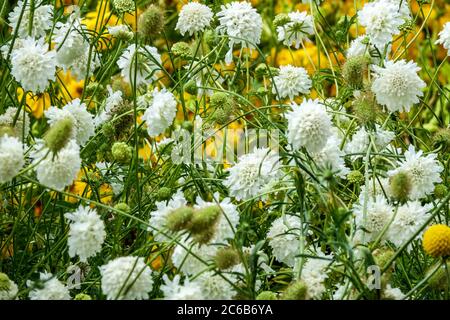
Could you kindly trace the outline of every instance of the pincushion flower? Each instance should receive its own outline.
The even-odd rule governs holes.
[[[444,24],[443,28],[440,32],[439,34],[439,38],[436,42],[436,44],[441,44],[447,51],[447,55],[449,55],[450,57],[450,22],[448,22]]]
[[[414,62],[410,61],[401,60],[396,62],[391,61],[387,61],[384,67],[381,67],[373,65],[374,75],[374,80],[371,88],[376,97],[376,101],[380,104],[387,107],[388,110],[392,112],[404,110],[404,111],[408,112],[413,105],[419,102],[419,97],[423,96],[422,90],[426,87],[426,83],[416,73],[422,69]]]
[[[323,294],[326,290],[325,282],[328,277],[327,271],[332,262],[333,257],[331,254],[327,255],[319,251],[315,253],[315,257],[308,258],[304,264],[301,273],[301,278],[305,283],[307,287],[307,295],[306,295],[308,299],[320,299]]]
[[[170,92],[165,89],[159,91],[156,87],[153,92],[148,97],[151,101],[147,104],[144,96],[141,100],[140,106],[148,106],[143,115],[141,120],[146,121],[148,134],[153,137],[158,135],[164,132],[172,123],[176,115],[177,107],[177,102],[174,95]]]
[[[121,70],[121,75],[127,83],[134,83],[135,75],[136,73],[136,86],[141,84],[150,83],[157,79],[157,71],[161,69],[161,63],[162,65],[161,57],[155,47],[149,46],[139,47],[136,51],[136,45],[132,44],[126,48],[124,52],[118,60],[117,64]],[[134,68],[137,60],[137,70]],[[136,53],[138,57],[135,57]]]
[[[288,13],[289,21],[285,24],[276,28],[278,35],[278,40],[282,42],[285,46],[294,46],[297,50],[304,40],[310,35],[314,34],[314,27],[312,17],[305,12],[296,11]]]
[[[0,138],[0,184],[4,183],[9,181],[17,175],[25,164],[24,155],[24,148],[22,143],[16,137],[12,137],[5,135]]]
[[[179,16],[175,29],[179,31],[184,36],[187,32],[190,36],[197,32],[201,32],[205,30],[209,26],[213,17],[213,13],[211,9],[207,6],[196,2],[189,2],[182,7]]]
[[[34,9],[32,21],[32,30],[31,35],[33,38],[37,38],[44,37],[47,31],[51,29],[53,22],[53,5],[37,5]],[[23,7],[24,5],[24,0],[19,0],[17,4],[9,15],[9,24],[12,28],[13,33],[17,31],[20,38],[24,38],[28,36],[30,17],[30,1],[26,1],[25,11]],[[23,11],[22,17],[19,25],[18,26],[19,21],[22,11]]]
[[[30,300],[71,300],[68,288],[55,277],[50,273],[45,272],[40,274],[39,279],[43,286],[39,288],[34,281],[27,281],[27,286],[33,288],[29,293]]]
[[[312,85],[312,82],[308,75],[307,71],[301,67],[296,67],[289,65],[284,66],[280,66],[278,75],[273,78],[274,86],[272,92],[275,94],[279,94],[280,98],[285,98],[289,97],[293,101],[294,97],[300,94],[308,94]]]
[[[217,28],[219,34],[227,35],[230,39],[228,44],[229,48],[224,61],[229,65],[232,61],[232,57],[233,47],[237,44],[241,44],[242,48],[252,48],[256,45],[259,44],[262,32],[262,18],[252,6],[249,2],[244,2],[235,1],[221,6],[221,10],[217,15],[220,24]]]
[[[181,275],[175,275],[171,281],[166,274],[163,276],[164,284],[160,288],[163,293],[166,300],[203,300],[204,296],[202,288],[198,282],[190,282],[188,278],[184,279],[184,284],[180,284]]]

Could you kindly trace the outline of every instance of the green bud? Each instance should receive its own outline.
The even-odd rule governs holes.
[[[230,113],[223,109],[217,109],[214,113],[213,117],[213,121],[220,125],[223,125],[229,122],[230,118]]]
[[[445,197],[448,193],[449,190],[448,189],[444,184],[437,184],[435,187],[434,192],[434,196],[435,194],[436,198],[441,199]]]
[[[128,146],[125,142],[118,142],[114,143],[111,150],[113,158],[116,162],[123,164],[125,164],[129,163],[132,158],[132,147]]]
[[[168,200],[171,198],[172,192],[171,188],[165,187],[161,187],[158,191],[156,195],[156,197],[158,201],[163,201]]]
[[[381,110],[375,99],[375,96],[370,92],[363,93],[357,98],[353,101],[352,108],[355,115],[358,121],[362,124],[371,123],[376,121],[378,116],[381,114]]]
[[[306,300],[307,298],[307,287],[303,280],[299,280],[292,282],[286,289],[281,296],[281,300]]]
[[[230,248],[220,248],[217,252],[214,258],[215,263],[220,270],[226,270],[239,263],[239,256],[237,252],[234,249]]]
[[[271,291],[262,291],[261,294],[260,292],[256,298],[256,300],[277,300],[277,294]]]
[[[119,210],[126,213],[130,213],[131,210],[127,203],[121,202],[119,203],[117,203],[114,207],[114,209]]]
[[[105,122],[102,126],[102,132],[104,136],[108,138],[113,140],[116,134],[114,125],[111,122],[107,121],[109,122]]]
[[[133,0],[112,0],[112,3],[115,9],[120,13],[130,12],[130,13],[135,11],[135,7],[134,2]]]
[[[165,19],[163,11],[160,7],[152,4],[143,12],[139,18],[138,25],[138,29],[145,37],[157,35],[164,29]]]
[[[222,211],[220,207],[216,205],[214,205],[207,207],[203,208],[196,211],[192,219],[192,224],[190,228],[190,231],[195,234],[197,233],[201,233],[214,227]]]
[[[223,92],[214,92],[210,98],[210,106],[215,109],[229,109],[232,105],[232,100],[228,95],[227,93]]]
[[[198,91],[198,88],[196,82],[192,80],[190,80],[185,84],[184,89],[187,93],[193,95],[197,95]]]
[[[291,20],[287,14],[283,13],[276,15],[273,21],[274,26],[276,27],[283,26],[291,21]]]
[[[352,171],[348,173],[347,178],[348,181],[352,183],[360,183],[364,181],[364,176],[360,171],[356,170],[352,170]]]
[[[10,289],[11,283],[9,277],[4,273],[0,273],[0,291],[9,291]]]
[[[437,146],[441,145],[442,147],[442,151],[445,152],[449,152],[450,150],[450,128],[441,128],[434,134],[433,141],[434,145]]]
[[[69,118],[65,118],[60,120],[53,124],[44,136],[44,140],[47,147],[54,153],[56,153],[66,146],[68,142],[72,139],[73,134],[74,126],[73,120]]]
[[[217,42],[218,38],[217,35],[214,30],[209,29],[205,31],[203,37],[204,41],[206,42],[208,46],[213,47],[217,44],[218,40]]]
[[[181,230],[186,229],[190,226],[191,221],[194,214],[194,210],[190,207],[185,206],[180,208],[179,208],[170,212],[167,216],[166,221],[166,227],[170,230],[176,232]]]
[[[402,203],[406,202],[408,200],[412,185],[410,176],[406,173],[404,172],[400,172],[390,178],[390,187],[391,193],[394,199],[395,199]]]
[[[183,59],[187,59],[191,57],[192,57],[192,51],[189,44],[185,42],[177,42],[172,46],[171,51],[175,57],[179,57]]]
[[[74,300],[92,300],[92,297],[90,295],[82,293],[77,294],[74,298]]]
[[[344,65],[342,70],[342,74],[345,81],[351,88],[358,89],[362,89],[364,84],[364,77],[368,71],[368,61],[367,57],[363,56],[355,56],[357,57],[352,57],[347,60]]]

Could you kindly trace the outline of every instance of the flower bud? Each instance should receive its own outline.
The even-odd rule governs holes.
[[[277,294],[271,291],[262,291],[261,294],[260,292],[256,298],[256,300],[277,300]]]
[[[90,295],[82,293],[77,294],[74,298],[74,300],[92,300],[92,297]]]
[[[442,151],[445,152],[449,152],[450,150],[450,128],[441,128],[435,133],[433,138],[433,142],[435,146],[441,145],[442,147]]]
[[[368,71],[368,59],[364,55],[360,56],[350,57],[345,63],[342,70],[342,75],[344,79],[348,86],[354,89],[362,89],[364,84],[364,78]]]
[[[448,193],[449,190],[448,189],[444,184],[437,184],[435,187],[434,192],[434,196],[435,194],[436,198],[441,199],[445,197]]]
[[[283,26],[291,21],[291,20],[287,14],[283,13],[276,15],[273,21],[273,25],[276,27]]]
[[[197,95],[198,91],[198,88],[196,82],[192,80],[190,80],[185,84],[184,89],[187,93],[193,95]]]
[[[125,164],[129,163],[132,158],[132,148],[125,143],[123,142],[118,142],[114,143],[111,150],[113,158],[116,162],[123,164]]]
[[[157,35],[163,30],[165,22],[164,14],[161,8],[157,6],[152,4],[143,12],[139,18],[138,25],[138,29],[140,33],[147,37]]]
[[[281,296],[281,300],[306,300],[307,298],[307,287],[303,280],[299,280],[292,282],[286,289]]]
[[[127,213],[129,213],[131,210],[127,203],[122,202],[121,203],[117,203],[114,207],[114,209]]]
[[[163,201],[168,200],[171,198],[172,192],[171,188],[165,187],[161,187],[157,192],[156,197],[158,201]]]
[[[353,111],[358,121],[362,124],[370,123],[376,121],[378,116],[382,113],[379,105],[377,103],[374,95],[370,92],[364,92],[358,97],[353,101],[352,106]]]
[[[188,43],[184,42],[181,41],[176,43],[172,46],[171,51],[175,57],[179,57],[183,59],[188,59],[192,56],[192,52],[190,47]]]
[[[196,211],[192,219],[192,224],[190,230],[193,234],[201,233],[214,227],[221,213],[221,209],[218,205],[214,205],[207,207],[203,208]]]
[[[12,137],[16,136],[15,135],[15,132],[13,128],[5,125],[6,126],[0,126],[0,137],[3,137],[5,135]]]
[[[364,176],[360,171],[356,170],[352,170],[352,171],[348,173],[347,178],[348,181],[352,183],[362,183],[364,180]]]

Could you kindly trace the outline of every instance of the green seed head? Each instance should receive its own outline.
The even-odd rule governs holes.
[[[434,134],[433,141],[435,146],[442,146],[442,151],[445,152],[449,152],[450,150],[450,128],[441,128]]]
[[[115,143],[114,143],[111,150],[113,158],[113,159],[119,163],[125,164],[129,163],[132,157],[132,147],[128,146],[126,143],[122,142],[117,142]]]
[[[82,293],[77,294],[74,298],[74,300],[92,300],[92,297],[90,295]]]
[[[448,193],[449,190],[448,189],[444,184],[437,184],[435,187],[434,192],[434,196],[435,194],[436,198],[441,199],[445,197]]]
[[[15,135],[15,132],[13,128],[9,126],[3,125],[5,126],[0,126],[0,138],[4,136],[5,135],[12,137],[16,136]]]
[[[183,59],[189,59],[192,55],[192,51],[189,44],[185,42],[178,42],[174,44],[171,49],[172,52],[175,57],[179,57]]]
[[[131,210],[127,203],[122,202],[120,203],[118,203],[113,207],[117,210],[124,211],[122,212],[129,213]]]
[[[347,176],[347,180],[352,183],[360,183],[364,181],[364,176],[361,172],[357,170],[352,170],[354,171],[349,172]]]
[[[172,189],[167,187],[161,187],[157,192],[156,197],[158,201],[162,201],[169,200],[172,194]]]
[[[207,230],[213,229],[222,211],[218,205],[214,205],[208,207],[197,210],[194,215],[192,219],[192,224],[190,229],[192,233],[197,234],[202,233]]]
[[[362,124],[371,123],[376,121],[378,117],[381,113],[381,108],[377,103],[374,95],[370,92],[363,93],[357,98],[353,101],[352,106],[353,111],[358,121]]]
[[[275,27],[283,26],[291,21],[288,15],[284,13],[282,13],[275,16],[273,23]]]
[[[167,215],[166,222],[166,227],[170,230],[175,232],[183,230],[189,227],[192,218],[194,214],[194,210],[190,207],[185,206],[172,211]]]
[[[138,29],[143,36],[147,37],[157,35],[164,29],[165,19],[163,11],[159,6],[152,4],[143,12],[139,18],[138,25]]]
[[[60,120],[53,124],[44,136],[44,140],[47,147],[54,153],[58,152],[67,145],[67,143],[71,140],[73,136],[74,124],[71,118],[65,118]]]
[[[402,203],[406,202],[408,200],[412,185],[410,176],[406,173],[404,172],[400,172],[390,178],[390,188],[393,198],[397,200]]]
[[[428,285],[429,283],[430,287],[436,290],[440,290],[441,291],[446,289],[448,285],[448,281],[447,272],[445,265],[442,265],[438,270],[438,271],[431,276],[428,280]],[[447,268],[450,268],[450,262],[447,262]],[[434,268],[432,267],[431,266],[430,270]]]
[[[352,57],[347,60],[344,65],[342,70],[342,74],[344,79],[348,86],[354,89],[362,89],[364,85],[364,78],[368,71],[368,61],[367,57],[363,56],[355,56],[357,57]]]
[[[102,132],[104,135],[106,137],[110,139],[114,139],[115,135],[116,134],[114,125],[110,122],[105,122],[102,126]]]
[[[257,297],[256,296],[256,300],[277,300],[277,294],[271,291],[264,291],[260,293],[259,293]]]
[[[214,256],[214,260],[217,266],[220,270],[226,270],[239,263],[239,256],[237,252],[234,249],[230,248],[222,248],[217,251],[215,258]]]
[[[114,7],[119,13],[132,12],[135,10],[134,0],[113,0],[112,3]]]
[[[298,280],[293,282],[286,288],[281,297],[282,300],[306,300],[307,296],[307,287],[305,283],[301,280]]]
[[[232,98],[230,98],[228,94],[224,92],[215,92],[210,98],[210,106],[215,109],[225,109],[223,110],[231,109],[233,103]]]
[[[213,117],[213,121],[220,125],[223,125],[229,122],[230,120],[230,113],[223,109],[217,109],[214,113]]]

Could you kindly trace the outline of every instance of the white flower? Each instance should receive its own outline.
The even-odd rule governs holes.
[[[332,125],[330,116],[327,113],[324,105],[319,103],[319,100],[309,100],[305,99],[300,106],[294,103],[291,104],[293,110],[286,115],[288,122],[287,138],[294,150],[298,150],[302,147],[306,148],[308,152],[319,152],[326,144],[329,137],[332,133]]]
[[[45,116],[48,118],[48,122],[51,126],[58,121],[65,118],[70,118],[73,122],[75,129],[73,132],[73,136],[76,140],[79,145],[84,145],[95,132],[95,128],[94,124],[93,115],[87,111],[85,103],[81,103],[80,99],[76,98],[70,102],[61,109],[53,106],[44,112]]]
[[[196,209],[200,209],[218,205],[221,209],[221,213],[215,225],[214,235],[209,242],[210,243],[218,244],[219,243],[227,243],[227,240],[234,238],[234,234],[240,218],[239,213],[236,206],[231,202],[229,198],[224,199],[217,204],[214,202],[206,202],[198,196],[196,200],[197,204],[193,207]],[[219,192],[214,194],[214,199],[218,200],[219,196]]]
[[[221,246],[213,245],[200,245],[195,243],[191,243],[186,239],[182,239],[175,247],[172,256],[172,261],[174,266],[180,271],[181,271],[187,275],[193,275],[208,269],[212,259],[213,259],[217,251]]]
[[[72,257],[79,256],[81,262],[87,262],[87,258],[91,257],[101,251],[101,248],[106,236],[105,227],[104,223],[94,209],[87,207],[80,206],[75,212],[66,213],[65,216],[70,222],[70,228],[68,238],[69,256]]]
[[[101,279],[101,288],[108,300],[140,300],[149,298],[149,293],[152,289],[153,285],[152,272],[150,268],[146,264],[143,257],[128,256],[117,258],[100,267]]]
[[[213,271],[204,272],[192,282],[196,284],[201,288],[203,295],[206,300],[232,300],[236,293],[231,283],[236,283],[237,280],[236,277],[230,274],[221,274],[223,275],[215,274]],[[225,280],[222,276],[227,278],[229,281]]]
[[[96,128],[100,126],[111,119],[113,114],[112,115],[113,110],[123,102],[122,93],[120,90],[116,91],[112,90],[111,86],[108,85],[107,89],[108,91],[108,96],[105,100],[104,107],[95,117],[94,119],[94,123]]]
[[[109,34],[115,37],[122,38],[120,37],[132,38],[133,34],[130,30],[130,29],[127,25],[121,24],[122,25],[110,26],[107,27]]]
[[[310,35],[314,34],[314,29],[312,17],[305,12],[296,11],[296,12],[287,13],[290,21],[285,24],[281,26],[278,26],[276,30],[278,34],[278,40],[283,42],[284,45],[288,46],[292,46],[294,45],[297,50],[305,38],[306,38]]]
[[[27,281],[27,287],[35,287],[30,291],[29,296],[30,300],[70,300],[70,296],[68,288],[63,284],[55,277],[50,273],[40,273],[40,282],[42,282],[43,287],[38,289],[33,281]]]
[[[284,215],[274,220],[267,234],[267,238],[269,241],[269,246],[271,247],[273,254],[277,261],[284,263],[290,267],[294,267],[297,257],[300,253],[301,238],[302,232],[302,225],[300,217],[293,215]]]
[[[159,91],[156,87],[151,95],[152,99],[148,107],[145,111],[142,117],[142,121],[146,121],[148,134],[153,137],[157,136],[165,131],[172,123],[176,115],[177,109],[177,102],[174,95],[170,92],[165,89]]]
[[[206,28],[210,26],[210,23],[213,17],[213,13],[211,9],[207,6],[196,2],[191,2],[184,5],[181,9],[178,20],[175,29],[179,31],[184,36],[187,32],[190,36],[197,32],[202,32]]]
[[[169,231],[165,229],[166,221],[168,214],[174,210],[186,206],[187,202],[181,190],[178,190],[169,201],[156,202],[157,210],[150,213],[150,218],[149,222],[150,228],[149,226],[147,230],[153,233],[156,241],[161,242],[170,240],[169,238],[158,231],[164,231],[165,233],[169,233]]]
[[[22,40],[22,46],[12,51],[11,56],[11,65],[12,63],[11,73],[14,77],[21,85],[25,91],[42,92],[47,88],[49,80],[55,80],[55,51],[48,51],[48,45],[45,44],[43,38],[36,40],[32,38],[27,38]]]
[[[355,217],[355,224],[357,229],[355,233],[354,241],[357,243],[361,243],[366,244],[376,240],[385,227],[389,224],[393,216],[394,208],[390,205],[388,203],[385,197],[379,195],[374,198],[368,198],[367,205],[362,200],[354,206],[353,210]],[[386,239],[386,232],[381,239],[383,243]]]
[[[31,155],[33,159],[32,165],[36,167],[37,178],[42,185],[61,191],[75,180],[81,167],[81,160],[79,152],[79,147],[75,140],[72,140],[56,154],[53,155],[45,145],[44,141],[38,139]]]
[[[439,34],[439,38],[436,42],[436,44],[442,44],[442,45],[447,51],[447,55],[449,55],[450,57],[450,22],[446,22],[448,23],[445,23],[442,30]]]
[[[383,1],[389,4],[390,5],[394,5],[399,13],[400,13],[402,19],[406,20],[410,18],[411,18],[411,14],[410,9],[408,3],[408,1],[404,0],[377,0],[379,1]]]
[[[398,208],[395,216],[394,220],[390,226],[388,231],[387,238],[398,247],[402,246],[405,242],[411,238],[425,223],[430,216],[426,213],[433,207],[432,204],[427,204],[422,206],[419,201],[410,201],[403,205]],[[420,233],[415,239],[422,237]]]
[[[0,301],[3,300],[10,300],[17,299],[18,288],[17,284],[13,281],[9,279],[9,278],[6,274],[2,273],[0,273]]]
[[[230,172],[228,178],[224,181],[224,185],[230,189],[230,195],[234,197],[238,200],[245,200],[260,196],[262,189],[268,184],[279,178],[280,172],[280,164],[278,155],[273,151],[271,151],[267,148],[255,148],[253,152],[239,157],[237,164],[227,170]]]
[[[180,275],[175,275],[171,281],[165,273],[163,276],[164,284],[160,288],[164,295],[164,300],[204,300],[204,295],[202,289],[197,282],[191,282],[186,278],[183,285],[180,284]]]
[[[232,61],[232,52],[235,44],[241,44],[242,48],[252,48],[256,45],[259,44],[262,32],[262,18],[252,6],[249,2],[241,2],[235,1],[221,6],[221,10],[217,15],[220,24],[217,28],[218,34],[226,34],[229,38],[229,50],[225,58],[225,62],[229,65]]]
[[[377,47],[381,51],[383,51],[385,46],[392,40],[392,36],[399,33],[399,28],[404,22],[402,15],[399,11],[398,4],[397,6],[389,1],[373,1],[365,4],[363,8],[358,13],[358,21],[366,28],[366,32],[370,39],[371,43]]]
[[[288,97],[292,100],[296,96],[300,94],[308,94],[312,85],[312,82],[308,75],[307,71],[301,67],[296,67],[289,65],[284,66],[280,66],[278,75],[274,77],[274,87],[272,91],[275,94],[279,94],[280,98],[284,98]]]
[[[326,289],[324,282],[328,277],[327,270],[329,266],[332,262],[330,260],[334,257],[331,255],[326,255],[319,251],[314,255],[318,258],[308,258],[308,259],[303,266],[301,274],[301,278],[305,283],[307,287],[307,297],[310,299],[320,299],[322,295]]]
[[[355,57],[363,55],[370,56],[370,50],[372,49],[370,45],[368,43],[364,43],[367,37],[364,35],[362,35],[353,40],[350,44],[350,46],[347,51],[346,54],[347,59],[353,57]]]
[[[157,79],[157,71],[159,70],[162,63],[161,57],[155,47],[149,46],[139,47],[137,51],[137,71],[135,68],[136,56],[135,58],[136,50],[136,45],[133,44],[127,47],[127,48],[118,60],[117,64],[121,70],[121,75],[128,84],[134,82],[135,74],[136,72],[136,85],[145,84]]]
[[[416,153],[414,146],[410,145],[408,149],[404,154],[405,160],[399,162],[397,168],[388,172],[388,176],[392,176],[400,172],[403,172],[410,176],[411,180],[411,188],[409,196],[411,200],[420,199],[433,192],[434,190],[434,184],[442,181],[440,174],[443,170],[442,166],[436,158],[437,154],[430,154],[426,156],[423,156],[423,152],[420,150]]]
[[[24,1],[19,0],[16,7],[14,9],[9,15],[9,24],[12,28],[12,35],[17,31],[20,38],[24,38],[28,36],[30,17],[30,1],[27,1],[26,6],[24,12],[23,9]],[[46,31],[51,29],[53,22],[52,14],[53,10],[53,5],[43,5],[35,7],[33,15],[32,30],[31,36],[34,38],[38,38],[46,36]],[[23,13],[20,24],[19,26],[18,23],[23,10]]]
[[[347,154],[352,154],[350,159],[354,160],[361,157],[365,157],[365,153],[366,154],[371,142],[371,137],[376,149],[372,152],[378,152],[383,150],[395,137],[395,133],[391,131],[382,129],[377,123],[375,126],[375,131],[367,131],[365,127],[360,127],[357,132],[353,135],[351,139],[345,146],[345,150]]]
[[[324,169],[329,169],[339,177],[344,178],[350,171],[345,165],[344,156],[344,152],[340,148],[341,140],[336,134],[332,134],[329,138],[323,149],[318,152],[314,152],[310,154],[316,166],[323,170]]]
[[[24,151],[23,144],[15,137],[10,137],[6,135],[0,138],[0,184],[10,181],[13,178],[18,174],[25,163],[24,158]]]
[[[361,186],[361,192],[359,196],[359,199],[360,203],[364,203],[364,200],[367,192],[367,196],[373,200],[375,200],[376,196],[385,196],[385,194],[388,199],[389,198],[391,194],[389,182],[389,178],[376,177],[370,176],[367,187],[366,185]]]
[[[13,130],[15,136],[19,137],[20,140],[25,139],[28,135],[30,128],[30,121],[29,116],[27,111],[26,113],[23,107],[19,112],[17,107],[8,107],[4,113],[0,115],[0,126],[11,127]],[[16,119],[15,125],[14,123],[14,119]]]
[[[378,103],[387,107],[388,110],[392,112],[404,110],[408,112],[413,104],[419,103],[419,97],[423,96],[422,90],[426,87],[426,83],[419,77],[417,73],[421,69],[415,62],[409,61],[401,60],[396,62],[391,61],[387,61],[384,68],[373,65],[374,74],[375,80],[374,80],[371,88],[375,95]]]
[[[383,295],[382,293],[383,299],[394,300],[402,300],[405,298],[405,294],[398,288],[394,288],[389,284],[387,284],[385,289],[383,291]]]

